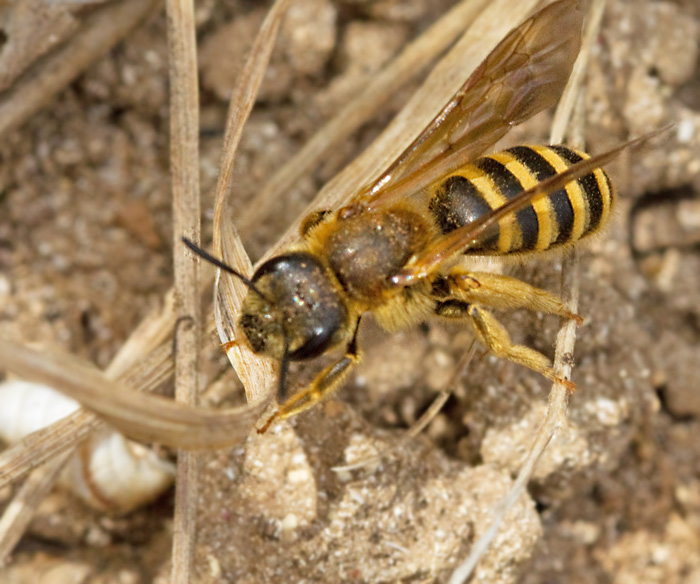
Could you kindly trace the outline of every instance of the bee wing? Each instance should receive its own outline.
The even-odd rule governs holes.
[[[516,213],[531,204],[535,198],[550,195],[563,188],[569,183],[580,178],[611,161],[623,150],[647,141],[651,138],[669,130],[668,126],[621,145],[605,153],[578,162],[567,169],[542,181],[533,187],[519,194],[500,207],[472,222],[459,228],[444,236],[438,238],[423,250],[414,256],[400,272],[391,278],[395,285],[406,286],[435,272],[446,261],[463,252],[480,240],[489,229],[506,216]]]
[[[446,176],[482,153],[505,134],[511,126],[521,123],[538,112],[555,104],[564,88],[579,51],[582,15],[576,7],[576,0],[560,0],[542,9],[507,35],[478,67],[442,110],[380,178],[361,191],[355,198],[371,209],[396,197],[415,193]]]

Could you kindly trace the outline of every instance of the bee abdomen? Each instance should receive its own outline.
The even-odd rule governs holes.
[[[447,233],[467,224],[501,206],[509,200],[543,180],[568,168],[588,155],[565,146],[518,146],[481,158],[459,170],[438,185],[431,197],[429,207],[442,232]],[[514,215],[503,219],[481,240],[468,248],[467,253],[517,253],[546,250],[561,245],[571,244],[601,228],[609,218],[614,196],[609,178],[601,169],[597,169],[549,196],[540,198]]]

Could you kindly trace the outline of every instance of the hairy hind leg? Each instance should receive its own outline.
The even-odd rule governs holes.
[[[583,318],[579,315],[570,311],[557,296],[545,290],[538,288],[518,279],[506,276],[484,272],[472,272],[458,268],[454,268],[445,279],[450,295],[463,301],[474,304],[502,309],[524,308],[533,311],[556,315],[573,320],[580,326],[583,322]]]
[[[451,299],[439,301],[436,313],[444,317],[467,320],[472,326],[478,340],[496,356],[524,366],[541,374],[552,381],[563,384],[569,391],[575,390],[575,384],[557,375],[552,367],[552,363],[546,356],[535,350],[526,346],[513,343],[505,327],[488,311],[478,306],[469,304],[460,300]]]
[[[562,384],[570,391],[575,390],[575,384],[557,375],[553,370],[551,361],[544,355],[533,349],[523,345],[513,344],[508,333],[501,323],[489,312],[476,306],[469,306],[468,317],[480,341],[497,356],[515,362],[539,373],[551,380]]]

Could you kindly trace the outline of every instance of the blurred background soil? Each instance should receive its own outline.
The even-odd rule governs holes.
[[[479,570],[480,582],[700,584],[700,27],[700,5],[695,1],[614,0],[609,3],[586,79],[586,148],[594,154],[669,122],[677,124],[667,138],[623,156],[608,168],[620,196],[613,227],[581,250],[580,311],[588,321],[578,330],[569,425],[549,447],[528,490]],[[488,524],[489,509],[506,491],[543,418],[549,385],[537,375],[487,356],[474,361],[447,404],[423,435],[369,469],[335,474],[330,468],[381,451],[401,436],[445,385],[472,338],[462,328],[433,321],[391,337],[366,320],[360,337],[367,359],[335,399],[241,448],[206,454],[196,562],[200,582],[442,582]],[[19,129],[4,133],[0,142],[0,335],[62,348],[104,367],[143,316],[160,303],[172,280],[165,16],[157,9],[120,44],[87,70]],[[236,210],[242,212],[274,171],[414,37],[454,4],[448,0],[293,0],[236,164]],[[63,492],[47,497],[8,567],[0,569],[0,582],[166,582],[169,574],[172,495],[125,517],[108,517],[90,511]],[[197,1],[201,91],[201,171],[205,240],[211,236],[212,201],[228,100],[243,58],[268,6],[249,0]],[[7,96],[24,72],[56,50],[107,3],[50,3],[37,0],[0,5],[0,85]],[[326,182],[372,140],[416,86],[400,90],[381,116],[329,153],[316,173],[291,186],[258,225],[240,226],[253,259],[259,258]],[[211,406],[240,400],[240,388],[212,334],[205,342],[202,381],[216,381],[204,399]],[[558,320],[518,311],[501,317],[514,339],[552,355]],[[558,257],[506,267],[509,272],[558,293],[561,269]],[[506,143],[546,142],[551,115],[544,113],[512,132]],[[300,381],[312,374],[304,368],[294,375]],[[9,502],[13,489],[5,488],[0,501]]]

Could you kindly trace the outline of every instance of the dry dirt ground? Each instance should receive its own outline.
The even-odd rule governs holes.
[[[700,115],[700,5],[695,1],[610,0],[586,81],[587,147],[594,153],[671,121],[677,125],[661,143],[624,155],[609,168],[620,199],[613,227],[581,251],[581,312],[588,320],[577,334],[575,379],[578,389],[570,401],[570,425],[550,446],[528,490],[479,570],[480,582],[700,584]],[[422,436],[369,469],[339,474],[331,468],[386,448],[425,410],[470,342],[465,330],[433,322],[392,337],[366,322],[360,338],[368,358],[334,400],[235,450],[206,453],[196,560],[199,582],[441,582],[487,525],[490,507],[505,493],[543,416],[548,383],[523,369],[486,356],[473,363],[446,406]],[[3,134],[0,144],[0,335],[61,347],[103,366],[172,283],[168,159],[167,50],[164,15],[157,11],[18,130]],[[237,205],[244,210],[266,179],[386,62],[452,4],[447,0],[300,0],[286,23],[237,162]],[[0,579],[4,583],[136,583],[168,580],[173,495],[124,517],[109,517],[90,511],[63,492],[47,497]],[[213,190],[228,99],[244,51],[266,11],[252,0],[197,2],[202,114],[201,167],[205,238],[210,236]],[[96,6],[37,4],[25,12],[1,6],[3,86],[12,87],[12,74],[71,34]],[[258,225],[240,225],[253,260],[261,255],[324,183],[371,140],[413,89],[400,90],[385,115],[327,154],[322,167],[277,201]],[[517,311],[502,318],[517,340],[551,355],[558,320]],[[213,405],[235,399],[239,389],[212,335],[206,342],[203,377],[221,380],[205,399]],[[550,258],[509,268],[520,277],[556,292],[561,263]],[[545,141],[550,117],[544,114],[514,132],[509,141]],[[48,39],[41,10],[53,25]],[[9,502],[13,491],[6,487],[0,498]]]

